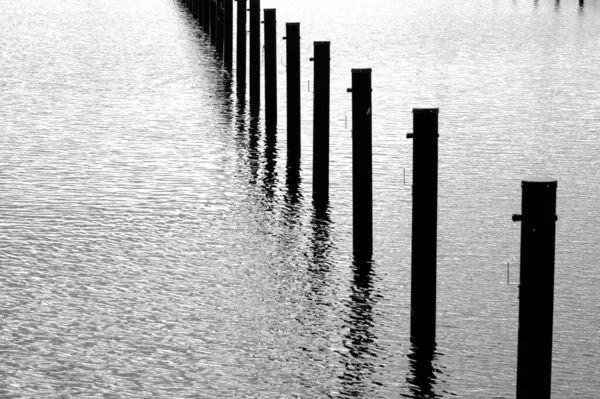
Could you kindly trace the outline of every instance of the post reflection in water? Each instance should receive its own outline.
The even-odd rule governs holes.
[[[277,153],[277,128],[273,126],[266,127],[264,154],[264,169],[263,184],[266,202],[272,204],[275,197],[275,188],[277,184],[277,174],[276,170],[277,160],[276,161]]]
[[[409,360],[409,373],[406,378],[411,395],[405,397],[420,399],[440,398],[442,396],[435,393],[435,387],[437,379],[436,374],[441,371],[435,369],[433,363],[438,354],[436,351],[436,344],[423,344],[419,345],[414,339],[411,339],[411,351],[407,356]]]
[[[372,375],[376,370],[376,359],[378,351],[377,338],[372,330],[374,326],[373,315],[373,308],[377,301],[377,296],[375,292],[373,281],[373,262],[371,258],[358,257],[355,253],[353,264],[353,281],[350,299],[347,304],[348,310],[346,321],[348,331],[344,340],[344,345],[348,352],[344,357],[345,371],[340,377],[342,386],[340,392],[342,397],[369,397],[369,387],[373,380]]]
[[[301,176],[300,159],[296,157],[290,157],[288,153],[286,173],[286,193],[284,197],[285,206],[284,211],[284,219],[291,228],[299,223],[300,203],[301,205],[302,194],[300,190]]]
[[[250,182],[253,186],[256,184],[258,177],[258,172],[260,161],[260,157],[258,152],[259,136],[259,127],[258,123],[259,119],[259,110],[251,106],[250,109],[250,117],[248,134],[249,138],[248,162],[250,170]]]

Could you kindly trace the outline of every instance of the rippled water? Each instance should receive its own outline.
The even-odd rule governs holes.
[[[285,42],[281,41],[279,132],[276,141],[266,140],[260,117],[254,120],[233,93],[235,86],[194,21],[177,0],[22,1],[0,0],[3,34],[0,39],[0,392],[1,398],[103,398],[466,397],[514,397],[516,376],[517,288],[506,284],[506,262],[518,263],[518,230],[509,217],[520,210],[520,179],[533,174],[551,176],[559,180],[552,395],[558,398],[594,398],[600,381],[600,303],[598,259],[600,88],[600,5],[597,1],[575,2],[484,0],[470,5],[456,0],[421,2],[411,0],[263,2],[263,7],[278,7],[278,36],[284,36],[286,22],[301,22],[303,73],[303,157],[299,169],[288,168],[285,153]],[[440,166],[438,298],[438,339],[435,353],[414,352],[409,340],[411,192],[410,184],[412,107],[440,107]],[[373,67],[374,179],[374,255],[372,264],[357,264],[351,257],[351,215],[350,68]],[[330,205],[326,211],[314,209],[311,199],[311,41],[332,41],[332,129]]]

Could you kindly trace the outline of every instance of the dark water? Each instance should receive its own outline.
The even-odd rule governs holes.
[[[518,228],[509,217],[520,210],[520,179],[532,175],[551,176],[559,180],[552,396],[559,398],[594,398],[600,383],[598,246],[600,93],[600,5],[595,1],[482,1],[471,4],[455,1],[263,1],[262,7],[277,7],[279,36],[283,36],[285,22],[301,22],[303,91],[303,157],[300,164],[289,164],[285,155],[285,42],[279,41],[280,115],[276,139],[268,139],[262,125],[235,96],[235,79],[229,79],[200,29],[176,0],[20,1],[0,0],[3,34],[0,38],[0,317],[0,396],[4,398],[154,398],[431,397],[500,398],[515,396],[518,288],[506,284],[506,261],[515,277],[518,270]],[[440,174],[438,276],[438,335],[436,351],[416,350],[409,341],[411,184],[412,143],[404,137],[412,125],[412,107],[440,107]],[[374,179],[374,255],[371,263],[352,259],[351,191],[350,68],[373,67]],[[312,96],[310,92],[312,41],[332,41],[332,130],[330,203],[326,210],[314,208],[311,197]]]

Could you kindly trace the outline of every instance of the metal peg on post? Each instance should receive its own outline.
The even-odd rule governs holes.
[[[519,299],[518,359],[517,364],[517,399],[533,398],[540,399],[549,399],[551,395],[551,375],[555,255],[556,194],[557,188],[557,180],[533,178],[522,181],[522,215],[513,215],[513,220],[521,222],[520,274]]]
[[[314,103],[313,110],[314,114],[313,119],[313,197],[327,201],[328,196],[329,174],[329,156],[330,116],[330,41],[319,41],[314,43],[314,58],[310,58],[314,63]]]
[[[299,158],[301,153],[301,98],[300,53],[300,23],[286,23],[286,51],[287,73],[287,143],[288,157]]]
[[[436,285],[437,263],[437,197],[438,175],[438,108],[431,109],[413,109],[413,133],[406,136],[413,139],[413,189],[412,234],[411,285],[411,337],[419,346],[435,345],[436,323]]]
[[[352,88],[347,90],[352,93],[352,167],[353,223],[353,248],[355,257],[362,259],[370,259],[372,255],[373,241],[373,218],[372,195],[372,99],[371,76],[372,69],[352,69]]]

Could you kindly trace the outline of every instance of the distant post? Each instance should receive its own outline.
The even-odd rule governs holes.
[[[287,74],[287,144],[288,157],[300,158],[301,153],[301,98],[300,65],[300,23],[286,23],[286,52]]]
[[[233,36],[233,0],[224,0],[224,64],[227,71],[230,72],[232,68],[232,64]]]
[[[210,32],[210,4],[213,0],[202,0],[203,3],[202,8],[203,6],[202,23],[203,30],[207,36]]]
[[[217,21],[217,0],[210,0],[210,13],[211,17],[210,26],[210,36],[211,42],[214,46],[216,43]]]
[[[265,72],[265,119],[266,124],[269,128],[277,126],[277,54],[276,31],[276,9],[264,9],[264,32]],[[267,130],[272,131],[272,129]]]
[[[329,174],[329,156],[330,116],[330,41],[318,41],[314,43],[314,58],[310,58],[314,63],[314,72],[313,141],[313,196],[318,197],[324,200],[328,198]]]
[[[355,256],[365,260],[372,256],[373,248],[373,218],[372,195],[372,98],[371,77],[372,69],[352,69],[352,88],[347,90],[352,93],[352,174],[353,216],[353,248]]]
[[[250,100],[251,106],[257,107],[260,103],[260,59],[261,55],[260,38],[260,0],[250,0],[250,82]]]
[[[413,109],[413,133],[406,136],[413,139],[413,189],[412,234],[411,285],[411,336],[418,345],[431,345],[435,344],[436,324],[436,284],[437,262],[437,198],[438,176],[438,120],[439,109]]]
[[[237,47],[236,70],[237,89],[240,96],[245,95],[246,85],[246,15],[247,11],[246,0],[237,0]]]
[[[217,54],[223,56],[224,30],[224,0],[217,0],[217,6],[216,4],[217,14],[217,21],[216,38],[215,43]]]
[[[519,294],[519,316],[517,378],[517,399],[533,398],[540,399],[549,399],[551,395],[551,381],[552,347],[555,249],[556,200],[557,180],[533,178],[522,181],[522,215],[513,215],[513,221],[521,221],[520,275]]]

